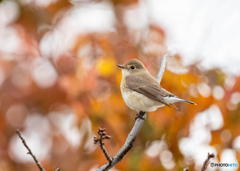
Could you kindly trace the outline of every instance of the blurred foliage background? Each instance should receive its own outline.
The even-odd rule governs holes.
[[[142,61],[152,75],[156,76],[160,65],[160,58],[167,50],[165,31],[160,27],[150,23],[143,29],[139,30],[127,27],[124,21],[126,9],[132,8],[139,3],[138,0],[117,0],[69,1],[65,0],[35,1],[26,0],[16,1],[3,0],[0,5],[0,37],[1,41],[0,56],[0,170],[8,171],[33,170],[38,169],[31,156],[26,154],[27,151],[16,134],[16,128],[20,130],[33,152],[42,164],[46,171],[55,169],[84,171],[95,170],[107,162],[98,145],[93,145],[93,137],[97,131],[98,127],[104,127],[112,138],[105,143],[110,156],[114,156],[123,144],[135,121],[136,112],[132,111],[124,103],[120,92],[121,70],[115,65],[124,63],[130,59],[136,58]],[[219,69],[204,70],[196,64],[189,66],[182,66],[182,57],[178,54],[172,54],[167,60],[167,68],[160,86],[178,96],[192,101],[198,104],[197,106],[181,103],[176,104],[179,110],[163,107],[154,112],[150,113],[132,149],[125,157],[113,170],[131,171],[180,170],[188,166],[192,170],[200,170],[208,152],[217,154],[213,162],[223,162],[240,163],[240,77],[226,74]],[[90,27],[87,21],[93,20],[97,27]],[[108,18],[101,19],[102,13],[107,14]],[[93,14],[86,18],[87,12]],[[209,170],[216,170],[216,168],[209,168]]]

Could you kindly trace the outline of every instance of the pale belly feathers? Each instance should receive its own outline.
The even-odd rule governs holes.
[[[122,92],[122,96],[124,100],[128,107],[138,112],[140,111],[149,112],[155,111],[158,108],[163,106],[165,105],[159,102],[155,101],[154,101],[143,95],[139,93],[134,91],[127,90],[125,91],[120,91]]]

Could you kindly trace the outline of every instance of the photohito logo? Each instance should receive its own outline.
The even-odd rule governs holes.
[[[210,166],[213,167],[238,167],[238,164],[236,163],[215,163],[211,162]]]

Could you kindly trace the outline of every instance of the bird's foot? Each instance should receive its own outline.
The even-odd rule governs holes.
[[[141,111],[136,115],[135,120],[139,119],[137,118],[144,120],[145,122],[145,118],[143,118],[143,117],[145,113],[146,112]]]

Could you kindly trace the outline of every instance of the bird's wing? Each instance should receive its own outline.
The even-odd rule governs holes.
[[[141,77],[135,76],[128,76],[126,79],[126,84],[130,90],[132,90],[144,95],[150,99],[156,101],[160,102],[164,104],[169,107],[170,107],[164,100],[163,98],[169,96],[173,95],[172,94],[161,88],[157,81],[152,76],[152,78],[147,75],[145,75],[144,79],[139,78]]]

